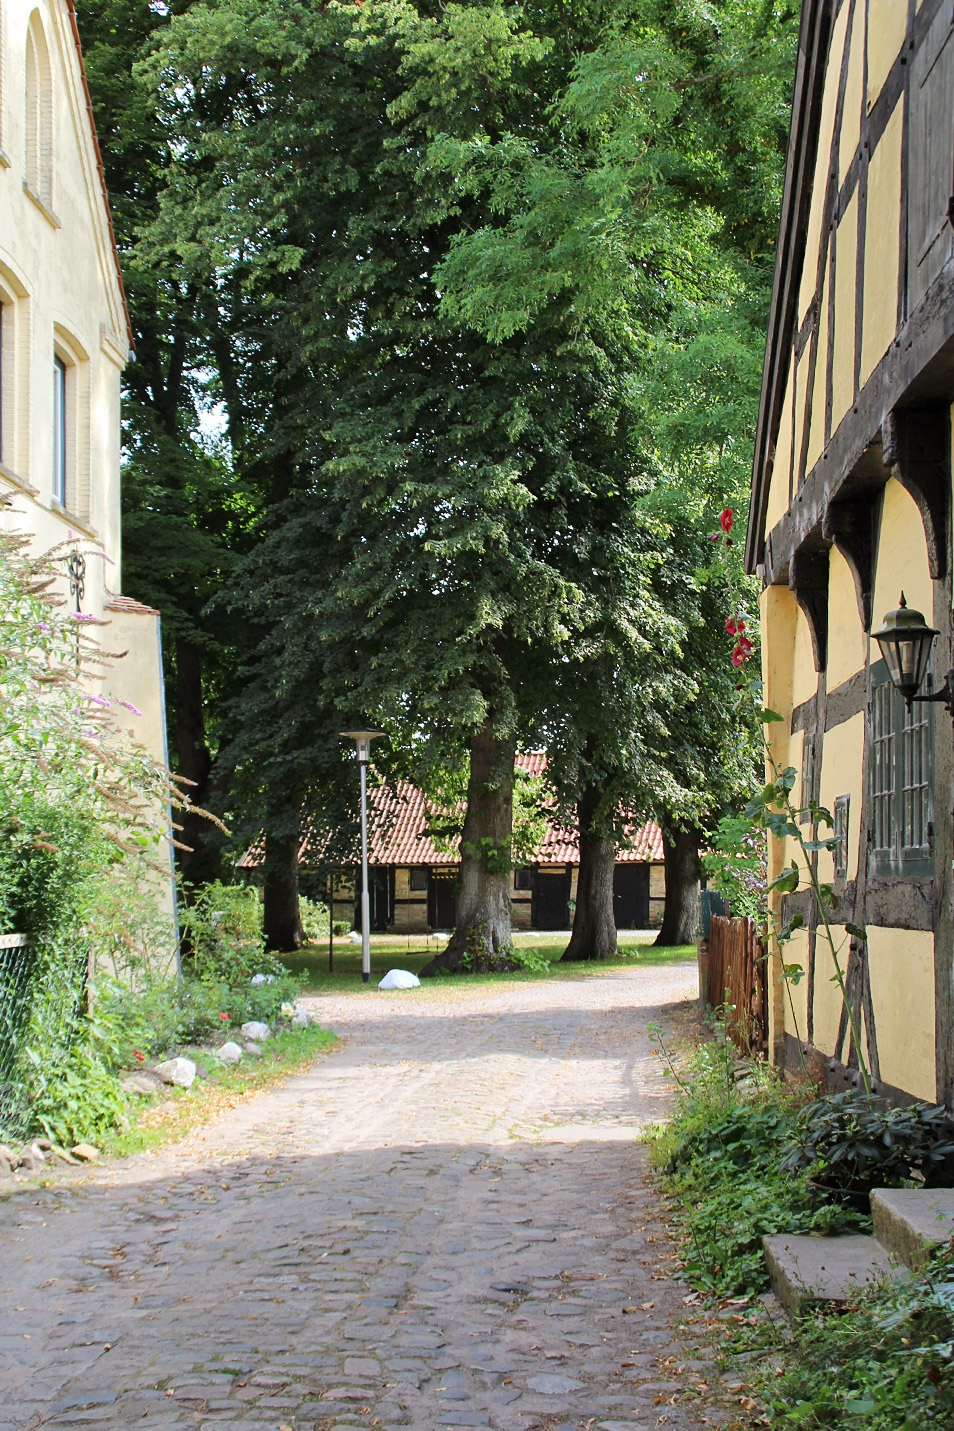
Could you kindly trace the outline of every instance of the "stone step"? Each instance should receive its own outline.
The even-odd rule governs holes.
[[[954,1189],[879,1189],[872,1193],[871,1203],[874,1235],[887,1251],[893,1254],[910,1269],[917,1271],[924,1265],[934,1247],[954,1235]]]
[[[763,1238],[764,1253],[774,1292],[784,1310],[792,1319],[811,1305],[823,1304],[838,1308],[855,1299],[859,1290],[880,1281],[897,1280],[904,1275],[885,1249],[873,1236],[845,1235],[827,1238],[804,1235],[772,1235]]]

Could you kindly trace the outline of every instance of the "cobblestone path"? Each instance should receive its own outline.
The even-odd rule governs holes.
[[[645,1028],[695,991],[693,968],[609,971],[586,979],[472,988],[460,986],[316,999],[320,1020],[343,1036],[337,1049],[283,1087],[249,1100],[175,1148],[125,1161],[54,1188],[23,1190],[0,1205],[2,1319],[0,1338],[0,1431],[77,1427],[213,1428],[217,1431],[483,1428],[487,1431],[630,1431],[707,1425],[702,1409],[670,1402],[690,1379],[675,1330],[686,1289],[668,1278],[669,1245],[658,1221],[637,1131],[665,1107],[666,1089]]]

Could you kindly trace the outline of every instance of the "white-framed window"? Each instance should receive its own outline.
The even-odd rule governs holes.
[[[52,211],[53,195],[53,97],[52,70],[48,46],[38,10],[31,15],[27,33],[25,63],[25,109],[26,131],[25,180],[28,191],[48,209]]]
[[[90,519],[90,468],[89,359],[83,348],[73,337],[57,326],[54,332],[51,376],[50,433],[51,490],[53,503],[84,523]]]
[[[28,298],[22,284],[4,265],[0,265],[0,466],[23,482],[27,479],[27,427],[24,410],[25,400],[24,385],[27,380],[28,358],[26,347],[28,320]]]
[[[68,372],[66,362],[59,354],[55,354],[53,362],[53,496],[65,509],[68,505],[69,421],[69,390]]]

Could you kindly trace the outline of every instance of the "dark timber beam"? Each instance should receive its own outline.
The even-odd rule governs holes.
[[[823,520],[823,538],[833,542],[847,563],[853,577],[862,625],[866,634],[871,631],[875,541],[874,524],[875,504],[867,497],[863,500],[847,501],[833,504],[826,510]]]
[[[945,406],[925,409],[896,409],[886,414],[882,424],[882,449],[884,463],[918,505],[924,527],[930,574],[934,580],[945,579],[948,569],[948,522],[950,503],[950,491],[948,471],[949,435],[949,408]]]
[[[808,622],[812,641],[815,670],[820,673],[825,670],[827,660],[829,563],[828,550],[796,553],[789,566],[789,585]]]

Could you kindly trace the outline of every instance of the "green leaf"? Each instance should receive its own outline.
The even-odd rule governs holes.
[[[759,719],[762,724],[769,724],[782,722],[785,719],[779,713],[767,708],[763,708],[759,713]]]
[[[867,935],[866,930],[852,923],[846,923],[844,926],[848,934],[863,941],[867,942]]]

